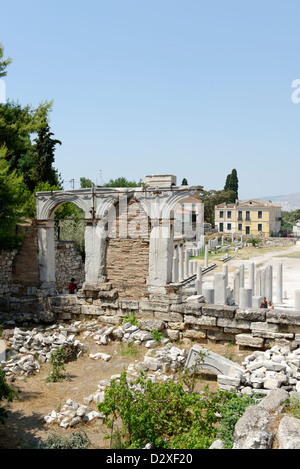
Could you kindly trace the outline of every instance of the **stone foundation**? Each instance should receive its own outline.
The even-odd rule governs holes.
[[[178,293],[172,292],[168,295],[151,295],[140,300],[128,300],[120,299],[117,290],[109,283],[96,284],[92,283],[84,283],[83,288],[75,295],[42,296],[42,291],[37,291],[37,296],[25,299],[15,298],[5,298],[0,301],[0,323],[4,324],[7,321],[17,321],[53,322],[60,320],[88,319],[93,318],[106,325],[120,325],[125,317],[133,314],[138,321],[151,321],[153,329],[161,329],[164,335],[173,340],[179,340],[187,338],[203,344],[213,341],[218,342],[235,343],[241,347],[264,350],[276,345],[288,345],[294,347],[300,345],[300,311],[286,311],[271,309],[244,310],[233,306],[204,304],[190,298],[185,301],[181,302]]]

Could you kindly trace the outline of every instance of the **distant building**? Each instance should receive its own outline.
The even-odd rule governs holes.
[[[293,225],[293,233],[294,237],[300,237],[300,220],[297,220]]]
[[[254,199],[250,199],[245,201],[241,201],[237,200],[236,203],[223,203],[215,206],[215,227],[220,233],[229,234],[235,233],[240,234],[258,236],[258,235],[267,237],[274,236],[279,236],[281,227],[281,207],[265,201]]]

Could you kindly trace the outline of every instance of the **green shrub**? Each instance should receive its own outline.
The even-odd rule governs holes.
[[[11,402],[16,394],[16,391],[15,391],[7,384],[4,371],[0,367],[0,401],[4,399],[5,399],[10,402]],[[7,413],[4,409],[0,408],[0,423],[4,424],[7,417]]]
[[[152,329],[150,332],[152,336],[155,341],[160,342],[162,338],[162,333],[155,329]]]
[[[77,432],[72,432],[71,434],[64,436],[60,436],[53,434],[47,438],[45,442],[39,445],[38,449],[86,449],[90,445],[90,441],[84,430],[80,430]]]
[[[220,434],[225,438],[228,445],[232,438],[233,432],[233,419],[237,419],[248,405],[253,402],[248,396],[244,399],[226,391],[219,391],[213,394],[207,391],[201,394],[193,392],[188,393],[184,391],[182,384],[175,384],[172,380],[162,383],[154,383],[143,375],[130,385],[124,372],[121,376],[119,383],[112,379],[110,387],[106,389],[104,402],[98,405],[98,409],[106,415],[106,423],[112,431],[106,437],[112,441],[116,434],[116,422],[120,419],[122,423],[122,428],[117,430],[119,443],[123,448],[137,449],[142,447],[149,442],[153,442],[156,448],[177,449],[207,449]],[[233,398],[235,406],[232,410],[229,404]],[[219,425],[224,418],[223,426]],[[242,404],[238,405],[241,399]]]
[[[46,380],[49,381],[56,382],[62,380],[64,377],[61,373],[62,370],[65,370],[64,362],[65,358],[65,354],[63,348],[61,347],[60,346],[57,350],[51,353],[50,363],[52,366],[52,370],[50,371],[50,375],[48,376]]]
[[[132,313],[128,316],[127,314],[123,319],[122,325],[123,324],[125,324],[129,322],[132,325],[136,325],[136,326],[138,325],[138,321],[135,317],[133,313]]]
[[[294,417],[299,418],[300,418],[300,399],[296,398],[289,398],[285,404],[284,402],[284,406],[287,411],[293,414]]]

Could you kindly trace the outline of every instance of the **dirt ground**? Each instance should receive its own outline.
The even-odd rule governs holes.
[[[93,360],[87,354],[65,365],[66,369],[63,373],[65,377],[61,382],[47,382],[46,378],[49,374],[50,364],[42,364],[39,373],[28,377],[21,381],[17,380],[9,385],[18,391],[18,396],[10,403],[2,401],[2,405],[9,414],[5,424],[0,426],[0,449],[29,449],[44,441],[52,434],[65,436],[69,432],[77,431],[80,427],[65,429],[56,424],[48,424],[44,421],[44,417],[53,410],[58,411],[69,398],[83,405],[83,399],[96,392],[98,382],[103,379],[109,379],[111,375],[120,373],[126,370],[129,364],[138,361],[143,361],[145,353],[149,350],[139,345],[137,355],[133,357],[121,356],[120,344],[111,344],[104,346],[91,345],[89,353],[103,352],[113,356],[108,362],[101,360]],[[110,441],[104,437],[108,429],[100,420],[95,419],[92,423],[82,425],[91,442],[90,449],[110,449]],[[233,345],[218,344],[210,343],[203,346],[238,363],[251,352],[240,351]],[[217,391],[218,387],[215,374],[203,374],[197,384],[197,390],[202,390],[206,384],[211,392]],[[94,410],[98,410],[94,402],[87,404]],[[189,347],[184,347],[180,343],[175,346],[188,349],[194,343],[190,343]]]
[[[72,362],[66,363],[65,379],[56,383],[48,383],[45,378],[50,374],[50,364],[42,364],[40,372],[21,381],[17,379],[11,386],[18,391],[18,396],[10,404],[3,400],[0,405],[8,411],[8,417],[6,423],[0,426],[0,449],[20,449],[31,448],[35,445],[46,440],[51,434],[64,435],[75,430],[62,428],[55,424],[46,424],[43,418],[53,410],[59,410],[69,398],[81,404],[85,403],[83,399],[96,392],[98,383],[101,379],[108,379],[113,375],[126,370],[128,365],[137,361],[143,361],[144,354],[149,350],[139,345],[137,355],[133,357],[122,356],[120,344],[113,343],[101,346],[91,343],[89,353],[103,352],[112,356],[111,361],[95,360],[91,359],[87,354]],[[247,262],[253,261],[257,266],[264,265],[269,262],[273,264],[283,261],[283,290],[289,291],[281,307],[290,306],[293,302],[295,289],[300,288],[300,247],[298,243],[287,248],[274,248],[258,250],[244,249],[238,252],[235,258],[228,263],[229,275],[242,262],[247,266]],[[89,424],[85,424],[84,428],[91,442],[90,449],[109,449],[109,440],[103,438],[108,428],[99,421],[95,420]],[[252,352],[239,349],[235,345],[210,343],[201,345],[238,363],[242,362],[243,358]],[[203,375],[198,390],[202,390],[207,383],[210,391],[216,391],[218,387],[215,375]],[[193,343],[188,344],[174,344],[189,351]],[[88,405],[97,411],[96,404],[92,403]],[[210,281],[209,276],[203,280]]]

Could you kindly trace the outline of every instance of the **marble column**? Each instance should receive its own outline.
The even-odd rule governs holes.
[[[39,261],[40,288],[45,289],[51,289],[55,287],[56,280],[55,275],[55,252],[54,229],[54,221],[50,220],[52,221],[38,222],[37,226],[38,230]]]
[[[205,245],[205,255],[204,268],[207,268],[208,266],[208,252],[209,248],[208,245]]]
[[[281,263],[279,263],[277,267],[277,271],[276,288],[276,299],[278,303],[282,303],[283,293],[283,275],[282,277],[283,271],[283,264]]]
[[[227,304],[227,295],[226,282],[226,278],[225,274],[221,273],[216,273],[214,276],[214,300],[215,304]]]

